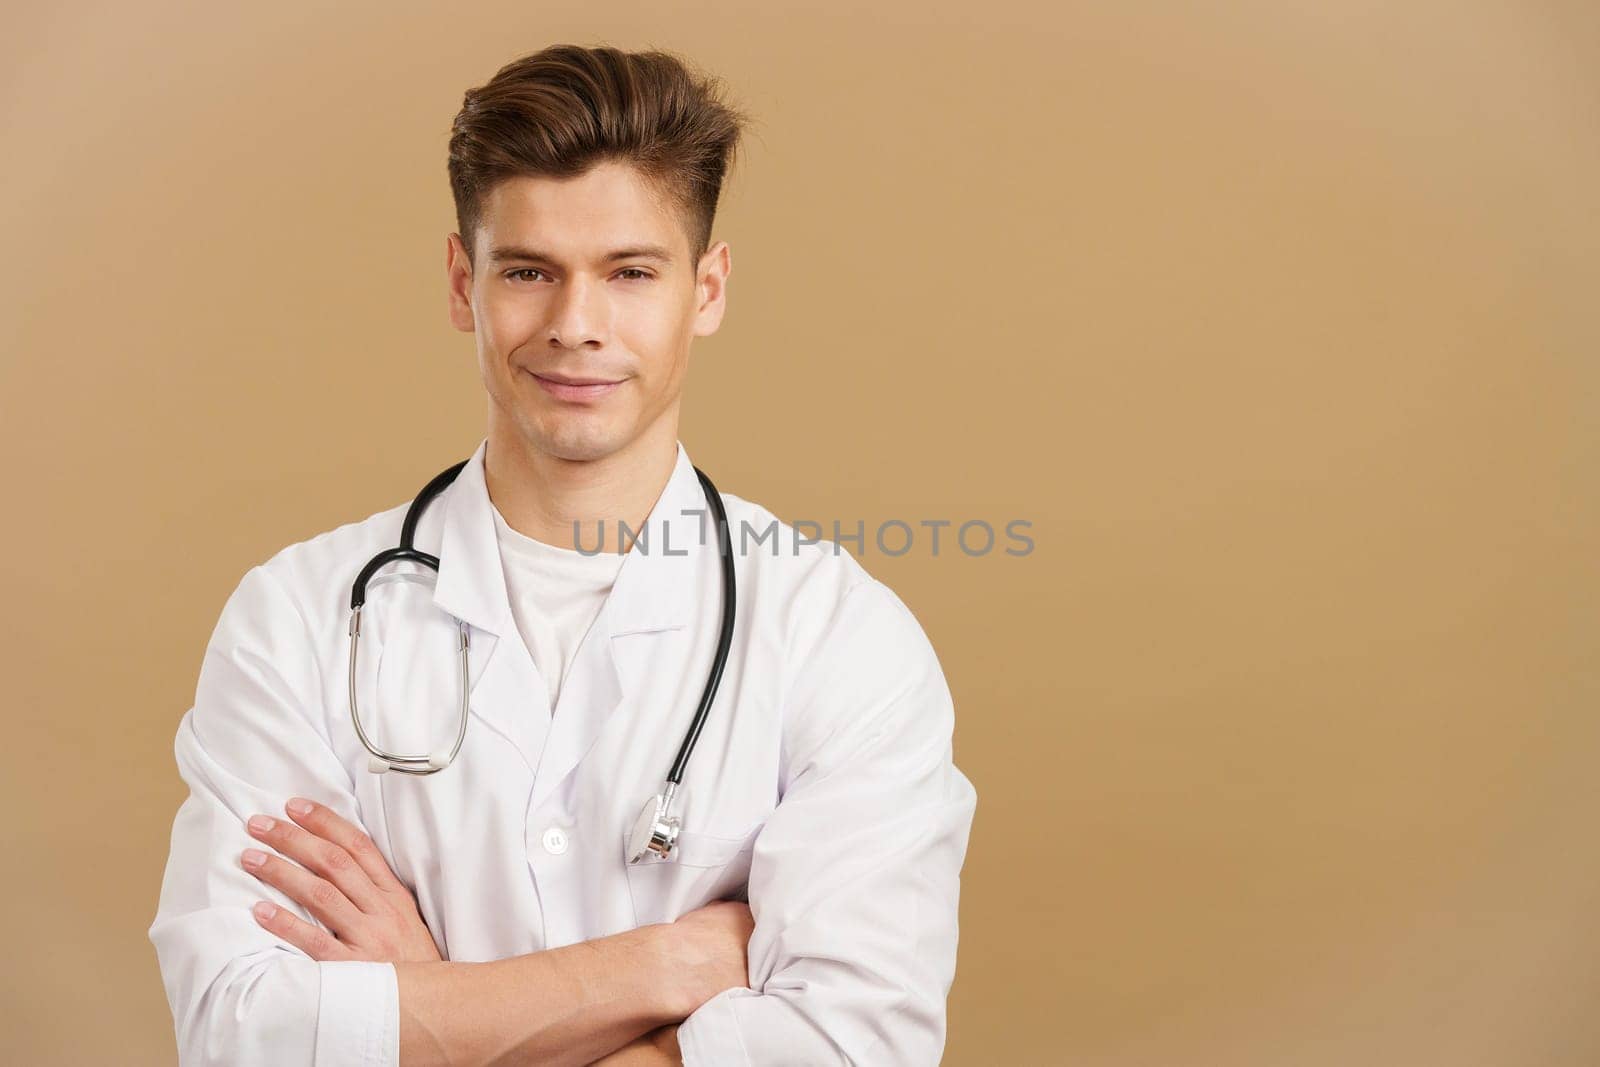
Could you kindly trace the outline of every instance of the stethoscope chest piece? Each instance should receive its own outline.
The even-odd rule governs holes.
[[[680,828],[680,819],[669,811],[676,784],[668,781],[665,791],[648,798],[635,820],[629,836],[627,862],[632,865],[647,861],[647,857],[665,859],[670,857]]]

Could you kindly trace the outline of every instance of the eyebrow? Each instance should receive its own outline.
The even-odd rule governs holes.
[[[641,244],[614,250],[606,254],[600,262],[608,263],[626,259],[649,259],[665,264],[672,263],[672,254],[666,247],[653,244]],[[491,248],[490,259],[495,262],[518,260],[552,263],[557,262],[555,257],[539,249],[516,245],[502,245]]]

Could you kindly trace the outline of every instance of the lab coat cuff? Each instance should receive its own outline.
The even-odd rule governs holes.
[[[733,1003],[736,999],[759,995],[749,988],[735,987],[721,992],[703,1004],[679,1024],[677,1035],[680,1053],[684,1067],[721,1067],[725,1065],[748,1065],[752,1062],[744,1045]]]
[[[399,996],[395,967],[389,962],[351,961],[327,961],[318,963],[321,979],[317,1022],[315,1067],[398,1067]]]

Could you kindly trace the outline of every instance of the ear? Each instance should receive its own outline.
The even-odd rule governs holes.
[[[475,332],[475,320],[472,303],[473,281],[473,269],[460,235],[454,232],[447,235],[446,257],[448,314],[451,323],[458,331]]]
[[[695,336],[705,336],[715,333],[719,327],[726,309],[727,280],[731,272],[731,251],[726,241],[719,241],[704,253],[697,267],[696,294],[700,302],[696,310],[693,332]]]

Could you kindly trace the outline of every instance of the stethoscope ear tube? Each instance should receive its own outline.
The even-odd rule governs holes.
[[[468,624],[457,619],[459,639],[458,649],[461,684],[461,701],[458,719],[458,729],[453,743],[448,750],[439,750],[424,756],[408,756],[390,752],[377,746],[366,733],[361,722],[357,700],[357,668],[362,606],[352,608],[349,630],[350,644],[348,691],[352,720],[358,737],[369,752],[368,768],[371,773],[383,773],[390,770],[417,775],[431,774],[443,769],[453,761],[462,746],[468,721],[470,688],[469,663],[470,636]]]
[[[456,757],[463,743],[469,715],[469,631],[466,622],[458,620],[461,700],[457,733],[451,748],[421,756],[408,756],[390,752],[375,745],[362,727],[357,700],[357,663],[361,613],[370,581],[379,569],[393,562],[406,561],[418,563],[438,574],[439,558],[414,548],[415,533],[422,514],[432,499],[454,480],[469,461],[463,460],[436,475],[413,500],[403,521],[399,546],[379,552],[361,570],[352,586],[351,599],[349,678],[349,699],[352,721],[358,737],[369,752],[368,768],[371,773],[384,773],[390,770],[416,775],[428,775],[443,769]]]

